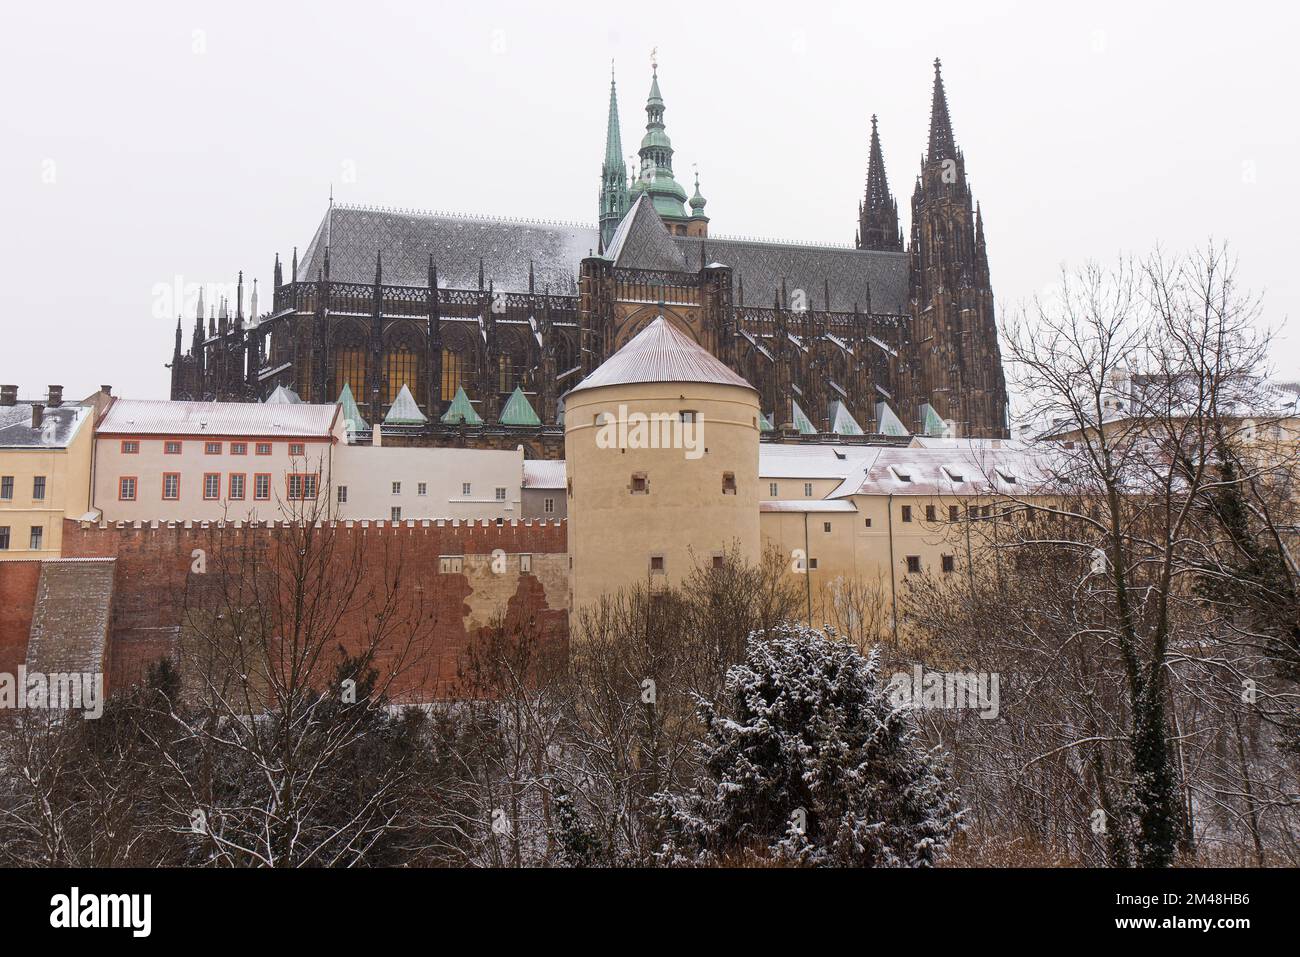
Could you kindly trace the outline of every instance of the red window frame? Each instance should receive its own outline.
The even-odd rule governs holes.
[[[126,455],[135,454],[139,454],[139,440],[121,440],[120,449],[120,453]]]
[[[271,477],[271,473],[255,473],[253,477],[254,481],[253,497],[255,501],[270,501]],[[265,494],[260,494],[259,487],[261,480],[265,480]]]
[[[179,440],[164,440],[164,454],[171,455],[180,455],[183,451],[183,442]],[[175,446],[174,450],[170,447]]]
[[[291,501],[304,501],[315,500],[319,493],[319,477],[317,473],[286,473],[286,500]],[[293,492],[293,482],[296,478],[303,480],[302,494],[295,496]],[[309,479],[311,495],[307,495],[308,489],[307,480]]]
[[[130,475],[132,476],[119,476],[118,501],[136,501],[138,496],[138,476]],[[132,494],[128,497],[123,495],[124,485],[128,481],[132,483],[131,488]]]
[[[292,457],[301,457],[305,456],[305,443],[297,442],[289,443],[289,455]]]
[[[204,446],[204,451],[205,455],[221,455],[223,451],[223,443],[219,441],[215,442],[205,441]],[[215,446],[215,451],[213,450],[213,446]]]
[[[162,485],[161,490],[162,500],[167,501],[180,501],[180,484],[181,473],[177,472],[164,472],[161,479]],[[169,478],[175,478],[175,494],[170,497],[167,493],[167,484]]]
[[[230,449],[230,455],[247,455],[247,442],[231,442]]]
[[[241,501],[245,499],[246,493],[246,473],[230,473],[227,478],[227,495],[230,500]],[[236,494],[236,479],[238,479],[238,494]]]
[[[204,473],[202,483],[202,497],[204,501],[219,501],[221,488],[221,473]],[[215,494],[209,494],[209,479],[215,479],[216,487]]]
[[[266,442],[257,442],[255,448],[255,455],[272,455],[273,447],[272,443]]]

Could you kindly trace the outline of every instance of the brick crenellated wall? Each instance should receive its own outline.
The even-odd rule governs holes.
[[[359,540],[370,585],[378,584],[400,562],[401,608],[424,623],[418,660],[396,690],[416,696],[451,695],[468,649],[499,614],[516,623],[529,621],[549,638],[568,640],[567,524],[563,521],[482,521],[342,522],[337,527],[345,546]],[[218,523],[93,525],[69,520],[64,526],[63,556],[117,558],[109,654],[109,686],[118,690],[141,681],[151,662],[174,653],[186,610],[215,602],[213,582],[193,570],[195,550],[202,550],[209,568],[220,567],[223,550],[271,541],[275,531],[268,524]],[[522,572],[522,555],[529,555],[530,571]]]
[[[0,561],[0,673],[16,674],[17,668],[25,662],[28,642],[42,566],[41,560]]]

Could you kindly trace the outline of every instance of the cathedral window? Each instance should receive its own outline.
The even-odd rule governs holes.
[[[441,395],[442,401],[448,402],[454,399],[457,388],[461,386],[463,376],[465,371],[461,354],[445,349],[442,352],[442,374]]]
[[[513,392],[515,385],[515,378],[513,357],[509,355],[500,355],[498,359],[498,390],[502,393]]]
[[[418,365],[418,355],[407,344],[403,343],[395,349],[389,351],[386,357],[386,376],[384,402],[388,406],[394,402],[403,385],[407,386],[415,396],[419,394]]]
[[[333,387],[333,397],[336,398],[340,395],[345,384],[349,387],[355,400],[359,402],[367,402],[366,381],[366,363],[364,350],[360,344],[350,343],[335,351],[335,381]]]

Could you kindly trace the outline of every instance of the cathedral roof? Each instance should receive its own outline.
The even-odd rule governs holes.
[[[683,382],[721,384],[753,389],[752,385],[660,315],[652,321],[572,390],[567,395],[597,387],[638,383]]]
[[[574,296],[581,260],[599,249],[599,230],[587,226],[335,205],[327,213],[299,262],[298,279],[315,280],[323,269],[328,235],[332,281],[372,284],[377,254],[382,254],[385,283],[421,287],[427,284],[429,256],[433,257],[442,287],[476,289],[481,258],[484,278],[499,290],[520,292],[528,290],[529,266],[533,262],[536,289]],[[745,296],[737,304],[767,308],[783,279],[790,290],[804,288],[814,308],[823,309],[824,289],[829,285],[832,310],[849,312],[856,303],[865,313],[870,300],[872,312],[901,315],[908,313],[908,262],[906,253],[767,241],[672,236],[639,202],[629,210],[605,254],[623,267],[692,272],[699,270],[701,242],[706,260],[731,266]]]

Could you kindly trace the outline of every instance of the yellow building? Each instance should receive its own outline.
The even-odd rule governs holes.
[[[756,390],[685,333],[659,315],[566,396],[564,409],[571,607],[579,610],[628,585],[648,582],[653,588],[681,583],[697,564],[717,560],[734,546],[747,561],[759,560],[759,398]]]
[[[63,518],[81,519],[90,509],[93,439],[96,415],[109,399],[103,391],[82,402],[63,402],[61,386],[51,385],[46,401],[19,401],[15,385],[0,386],[0,560],[53,558],[60,555]]]

